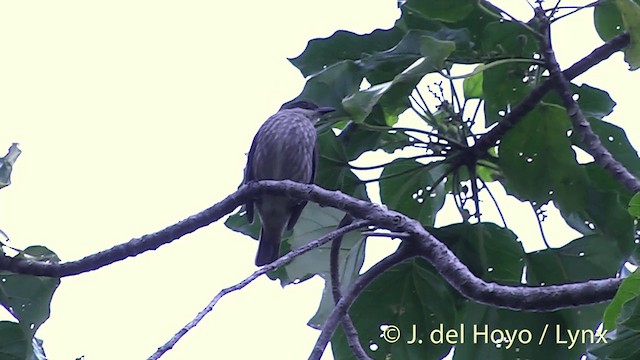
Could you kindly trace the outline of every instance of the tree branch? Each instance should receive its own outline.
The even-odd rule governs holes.
[[[530,111],[533,110],[546,93],[552,89],[554,85],[554,79],[549,79],[534,89],[517,105],[494,127],[486,133],[482,135],[472,147],[474,156],[478,158],[482,156],[493,146]],[[567,69],[562,73],[566,80],[570,80],[580,75],[618,51],[629,45],[630,41],[630,37],[628,33],[623,33],[613,38]]]
[[[320,334],[308,359],[311,360],[319,360],[332,336],[340,320],[347,312],[349,308],[360,292],[378,276],[395,265],[409,258],[416,256],[407,251],[403,251],[402,245],[398,250],[377,263],[357,279],[349,290],[340,300],[336,305],[325,322]]]
[[[265,193],[313,201],[323,206],[329,206],[346,212],[355,218],[366,219],[376,227],[394,232],[405,232],[411,236],[403,242],[418,244],[416,251],[430,262],[445,279],[464,296],[472,300],[486,304],[515,310],[538,311],[549,311],[603,302],[612,299],[621,280],[616,278],[590,281],[579,283],[539,287],[523,286],[511,286],[488,283],[478,278],[442,243],[425,230],[419,222],[395,211],[389,210],[384,206],[351,197],[338,191],[330,191],[312,184],[301,184],[286,180],[280,181],[268,180],[246,184],[220,202],[200,213],[186,219],[161,231],[132,240],[136,245],[123,244],[77,261],[60,264],[47,263],[28,260],[18,260],[5,256],[0,256],[0,269],[22,274],[45,276],[68,276],[81,273],[83,269],[94,265],[89,261],[97,256],[122,259],[139,254],[123,251],[131,249],[141,250],[156,248],[165,243],[159,243],[160,239],[170,242],[184,235],[183,231],[191,232],[200,227],[205,226],[219,219],[250,199]]]
[[[173,347],[187,332],[193,328],[209,313],[222,297],[229,293],[242,289],[258,277],[270,271],[287,264],[297,257],[307,252],[337,238],[340,238],[347,233],[369,225],[369,221],[364,220],[360,220],[345,226],[337,229],[305,245],[291,251],[270,264],[264,266],[237,284],[222,290],[213,298],[205,308],[198,313],[194,319],[187,324],[166,343],[157,349],[155,353],[148,358],[148,360],[156,360]]]
[[[544,25],[542,30],[544,31],[541,43],[541,50],[547,68],[550,74],[550,80],[556,91],[560,96],[573,126],[573,130],[578,136],[579,141],[586,146],[586,150],[594,159],[596,163],[611,174],[614,179],[632,193],[640,192],[640,180],[630,173],[626,167],[613,157],[611,153],[605,148],[597,134],[594,133],[589,122],[583,114],[568,85],[569,81],[561,71],[553,50],[551,44],[549,29],[549,22],[543,12],[538,11],[537,17]]]

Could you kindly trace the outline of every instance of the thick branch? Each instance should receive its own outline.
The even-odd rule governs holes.
[[[486,282],[474,276],[464,264],[442,243],[425,230],[419,222],[400,213],[387,209],[383,206],[357,199],[337,191],[330,191],[311,184],[301,184],[286,180],[254,182],[243,186],[223,200],[206,210],[164,230],[132,240],[139,243],[136,248],[149,248],[148,239],[154,239],[154,249],[161,245],[157,239],[165,239],[167,243],[181,236],[184,229],[191,229],[188,233],[219,219],[250,199],[265,193],[303,199],[342,210],[356,218],[369,220],[376,227],[396,232],[407,232],[410,236],[405,242],[416,243],[421,256],[425,257],[452,286],[469,299],[490,305],[516,310],[537,311],[548,311],[603,302],[611,299],[620,283],[620,279],[593,280],[581,283],[539,287],[517,286],[509,286]],[[80,273],[77,270],[88,265],[88,260],[98,255],[119,249],[130,249],[130,245],[124,244],[78,261],[61,264],[42,263],[28,260],[15,260],[5,256],[0,258],[0,269],[23,274],[49,276],[56,274],[67,276]],[[123,259],[138,254],[128,253],[114,253],[107,256]]]

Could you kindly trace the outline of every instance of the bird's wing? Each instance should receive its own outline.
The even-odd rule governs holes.
[[[299,218],[303,210],[307,203],[307,201],[302,201],[291,208],[291,215],[287,224],[287,230],[292,230]],[[309,183],[313,184],[315,181],[316,168],[318,160],[318,147],[317,144],[314,148],[313,154],[312,167],[312,171]]]

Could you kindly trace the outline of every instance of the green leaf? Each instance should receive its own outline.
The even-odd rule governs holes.
[[[628,210],[629,214],[637,218],[640,218],[640,192],[635,194],[632,198],[629,203]]]
[[[316,184],[326,189],[333,190],[339,190],[344,193],[364,200],[368,200],[365,186],[362,182],[352,171],[348,163],[351,159],[349,157],[344,143],[337,138],[331,130],[318,135],[318,144],[320,151],[319,162],[316,177]]]
[[[7,360],[22,360],[26,359],[29,353],[30,341],[23,331],[20,325],[9,321],[0,321],[0,359]]]
[[[623,328],[613,333],[609,333],[605,342],[601,341],[588,347],[590,357],[596,356],[596,359],[634,360],[638,359],[640,356],[640,333]]]
[[[433,183],[443,174],[444,168],[443,164],[439,162],[425,165],[411,159],[396,159],[385,167],[381,175],[380,186],[380,196],[382,203],[391,209],[402,213],[416,220],[425,225],[433,225],[437,212],[443,207],[445,195],[443,182],[437,185]]]
[[[391,81],[374,85],[365,90],[359,91],[345,98],[343,102],[344,108],[353,116],[353,120],[357,122],[362,122],[371,112],[375,105],[379,104],[385,109],[399,109],[392,112],[399,114],[398,110],[404,111],[409,105],[408,96],[418,83],[426,74],[439,70],[447,56],[455,49],[455,43],[450,41],[443,41],[427,36],[421,36],[420,39],[421,46],[420,50],[421,54],[424,58],[422,62],[416,65],[415,64],[396,76]]]
[[[308,79],[302,92],[296,98],[296,100],[308,100],[323,106],[331,106],[337,110],[331,114],[331,118],[349,116],[342,108],[342,102],[344,98],[352,94],[358,90],[363,79],[360,67],[350,60],[346,60],[335,64],[313,75]]]
[[[406,10],[418,12],[422,17],[433,20],[452,23],[465,19],[472,11],[475,7],[475,0],[451,0],[447,1],[435,0],[408,0],[404,3],[404,7]]]
[[[422,57],[424,52],[422,49],[425,43],[423,37],[427,37],[441,41],[453,42],[455,45],[454,50],[458,45],[463,46],[469,42],[469,32],[465,29],[451,29],[442,27],[435,31],[423,30],[410,30],[396,46],[386,51],[374,53],[370,55],[365,55],[358,63],[365,71],[367,80],[372,84],[377,84],[390,81],[416,61]],[[429,48],[431,44],[427,42]]]
[[[636,70],[640,65],[640,46],[638,42],[640,41],[640,6],[637,0],[613,0],[606,2],[601,2],[595,7],[594,16],[595,27],[600,37],[606,41],[624,31],[630,32],[631,40],[630,45],[623,50],[625,54],[625,60],[629,65],[631,70]]]
[[[607,41],[616,36],[624,32],[624,27],[622,17],[616,5],[611,1],[604,1],[599,3],[595,6],[594,13],[594,24],[598,34],[603,41]]]
[[[640,47],[639,43],[640,37],[640,5],[631,0],[612,0],[622,15],[622,19],[624,28],[631,35],[631,42],[629,46],[625,48],[624,52],[625,54],[625,60],[629,65],[631,70],[637,70],[640,66]]]
[[[585,170],[588,182],[584,196],[585,203],[582,208],[569,211],[560,206],[559,208],[564,218],[570,226],[585,235],[598,234],[617,244],[618,248],[621,252],[621,261],[629,256],[634,246],[634,223],[626,208],[631,197],[630,193],[612,178],[610,174],[595,163],[590,163],[582,166]]]
[[[392,153],[396,150],[401,149],[412,144],[410,139],[404,132],[391,132],[387,130],[388,126],[384,118],[384,114],[380,106],[376,106],[369,117],[365,122],[372,125],[382,127],[377,129],[370,128],[364,125],[350,121],[339,134],[338,139],[343,145],[345,150],[346,156],[349,161],[354,160],[367,151],[374,151],[380,149],[388,153]]]
[[[56,278],[21,275],[6,271],[0,271],[0,302],[12,315],[18,319],[26,335],[31,339],[41,324],[48,319],[50,312],[50,303],[54,293],[60,283],[60,279]],[[24,250],[14,257],[16,259],[25,259],[48,262],[59,262],[57,255],[45,247],[39,246],[31,246]]]
[[[336,229],[343,216],[344,212],[328,207],[321,207],[314,203],[309,203],[303,211],[290,236],[283,238],[281,253],[285,253],[292,249],[298,248]],[[320,247],[295,258],[292,262],[280,268],[276,272],[281,281],[282,286],[303,281],[316,274],[321,274],[326,280],[330,282],[329,269],[330,242]],[[343,239],[340,251],[340,267],[341,281],[349,285],[352,279],[358,275],[364,256],[364,240],[359,232],[353,232],[346,235]]]
[[[493,57],[499,57],[503,58],[508,57],[528,58],[533,60],[533,55],[538,49],[538,43],[532,34],[519,23],[511,21],[495,21],[486,26],[482,34],[483,41],[482,46],[483,52]]]
[[[343,240],[340,252],[339,269],[341,290],[343,294],[347,291],[358,277],[364,261],[366,241],[362,239],[362,236],[356,233],[349,233]],[[325,280],[325,285],[319,307],[315,315],[309,320],[308,325],[313,328],[320,329],[333,309],[335,304],[332,292],[332,285],[330,269],[326,269],[320,274]],[[345,240],[347,245],[356,244],[347,249],[344,248]],[[326,252],[330,253],[330,244]],[[326,264],[331,265],[328,258]]]
[[[567,133],[571,125],[564,109],[558,106],[546,104],[542,104],[535,108],[504,137],[499,146],[499,164],[506,178],[505,188],[509,194],[514,195],[520,199],[533,201],[539,204],[543,204],[551,200],[565,209],[578,210],[584,208],[585,202],[587,181],[584,171],[576,161]]]
[[[13,143],[4,157],[0,159],[0,188],[6,187],[11,184],[10,178],[13,166],[18,157],[21,153],[17,143]]]
[[[640,177],[640,159],[637,152],[629,140],[624,130],[616,125],[591,117],[587,117],[593,131],[597,134],[605,148],[611,153],[614,158],[620,162],[633,174],[637,177]],[[586,151],[587,146],[579,141],[577,134],[573,133],[571,137],[572,142],[581,148]]]
[[[590,235],[574,240],[560,248],[553,248],[526,254],[527,268],[527,284],[532,285],[544,284],[549,285],[560,284],[606,278],[615,276],[623,261],[622,255],[617,246],[611,246],[611,240],[598,235]]]
[[[246,209],[244,205],[238,211],[230,216],[225,222],[225,226],[230,229],[234,231],[238,232],[251,237],[257,240],[259,237],[261,226],[259,216],[254,215],[254,223],[252,224],[248,223],[246,216]]]
[[[483,72],[479,72],[469,77],[464,79],[463,84],[464,98],[467,99],[478,98],[478,99],[482,98],[483,94]]]
[[[428,229],[435,237],[447,245],[464,264],[477,276],[487,281],[493,281],[503,283],[520,284],[524,264],[523,260],[524,250],[516,235],[510,230],[491,223],[479,223],[475,224],[461,223],[439,228]]]
[[[365,55],[391,48],[398,43],[404,34],[403,30],[396,28],[386,30],[376,29],[371,34],[359,35],[352,32],[341,30],[336,32],[328,38],[316,39],[310,40],[307,46],[302,54],[295,58],[289,59],[291,63],[299,69],[304,77],[306,77],[321,71],[327,67],[344,60],[357,60]]]
[[[513,62],[497,66],[488,68],[484,71],[482,87],[484,96],[485,127],[488,127],[497,122],[501,121],[508,111],[521,101],[529,93],[529,85],[522,80],[528,73],[530,64],[519,62]]]
[[[349,313],[357,329],[361,343],[378,345],[374,353],[369,346],[365,346],[367,353],[375,359],[406,359],[435,360],[440,359],[450,350],[451,344],[433,344],[429,339],[429,335],[433,330],[441,328],[444,332],[456,326],[456,295],[433,269],[422,258],[403,262],[386,271],[374,280],[358,297],[350,309]],[[334,359],[350,359],[352,355],[342,331],[337,331],[331,340]],[[396,342],[386,341],[382,334],[381,325],[398,328],[400,339]],[[417,340],[413,346],[407,344],[412,338],[415,325]],[[429,351],[424,351],[424,346],[428,344]]]
[[[586,117],[593,117],[599,119],[611,114],[616,104],[606,91],[593,87],[587,84],[577,85],[570,83],[569,86],[572,94],[576,97],[581,110]],[[560,97],[554,90],[545,95],[543,102],[556,104],[556,105],[564,107],[564,103]],[[543,79],[547,80],[550,78],[546,77]]]
[[[465,309],[463,321],[465,338],[463,343],[456,345],[455,354],[455,359],[501,359],[505,360],[518,359],[579,359],[584,352],[584,344],[580,343],[571,347],[564,341],[568,341],[567,331],[574,332],[592,328],[584,325],[579,318],[588,316],[585,312],[592,311],[592,307],[583,307],[576,311],[561,311],[549,313],[543,313],[521,312],[496,308],[472,302],[468,302]],[[510,342],[499,342],[502,333],[502,339],[506,338],[507,331],[516,341]],[[494,342],[491,337],[492,333],[498,341]]]
[[[636,271],[624,279],[617,291],[615,296],[609,304],[606,309],[603,316],[603,324],[605,329],[612,330],[616,327],[616,321],[620,315],[624,304],[640,296],[640,271]]]

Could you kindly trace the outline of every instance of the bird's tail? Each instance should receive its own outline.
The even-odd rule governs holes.
[[[279,256],[279,251],[282,234],[284,229],[277,227],[267,227],[263,226],[260,234],[259,245],[255,262],[255,266],[262,266],[270,263],[276,260]]]

